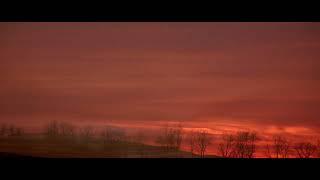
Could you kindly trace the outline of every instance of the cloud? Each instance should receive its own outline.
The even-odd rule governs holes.
[[[182,121],[199,123],[204,120],[218,122],[228,117],[241,124],[250,121],[255,123],[279,126],[319,126],[318,112],[320,101],[319,91],[320,67],[318,50],[320,46],[319,23],[89,23],[0,23],[1,52],[0,83],[0,110],[1,122],[11,118],[20,123],[47,121],[53,119],[67,119],[77,122],[96,122],[113,120],[131,122]]]

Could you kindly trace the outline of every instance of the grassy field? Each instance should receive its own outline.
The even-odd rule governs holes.
[[[193,155],[189,152],[181,151],[168,151],[163,147],[147,145],[139,143],[127,142],[121,142],[105,144],[101,141],[93,139],[85,142],[81,140],[77,139],[49,139],[44,137],[38,136],[33,136],[29,136],[21,137],[8,137],[0,138],[0,153],[8,153],[25,156],[40,157],[65,158],[185,158],[198,157],[197,155]],[[213,156],[207,156],[210,157],[215,157]]]

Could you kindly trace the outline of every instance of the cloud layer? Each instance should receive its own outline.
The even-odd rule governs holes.
[[[180,121],[196,123],[218,123],[228,119],[239,124],[247,122],[272,126],[300,126],[312,128],[320,127],[319,113],[320,103],[320,71],[320,23],[0,23],[0,100],[0,122],[11,121],[22,124],[39,123],[55,119],[69,120],[75,122],[93,122],[118,121],[135,122]]]

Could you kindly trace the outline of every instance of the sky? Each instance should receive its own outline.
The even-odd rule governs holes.
[[[130,128],[131,127],[151,129],[167,122],[182,122],[186,130],[194,128],[207,128],[211,134],[219,134],[223,132],[250,129],[266,135],[284,133],[294,136],[316,136],[320,131],[320,121],[319,117],[320,99],[320,23],[254,23],[234,22],[224,23],[212,22],[182,23],[140,22],[52,23],[29,22],[21,23],[9,23],[1,22],[0,30],[0,122],[12,123],[24,126],[35,127],[53,120],[69,121],[78,124],[91,124],[102,125],[108,123]]]

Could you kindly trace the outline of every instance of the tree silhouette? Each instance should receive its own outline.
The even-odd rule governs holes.
[[[188,144],[190,148],[190,151],[192,158],[196,149],[196,141],[197,141],[196,137],[196,133],[194,131],[190,131],[192,132],[189,132],[187,137],[186,139]]]
[[[232,156],[236,158],[253,158],[256,151],[256,147],[257,135],[255,132],[251,132],[245,131],[243,132],[238,132],[235,139],[235,142],[233,154]]]
[[[274,135],[276,136],[273,136],[273,146],[267,145],[266,150],[266,156],[270,158],[288,158],[290,150],[290,144],[288,140],[284,137],[279,135]]]
[[[294,148],[296,152],[296,157],[301,158],[309,158],[313,156],[317,149],[317,146],[309,142],[299,142],[301,143],[296,143],[294,147]]]
[[[60,140],[58,141],[65,140],[74,140],[76,135],[76,128],[73,124],[65,122],[51,121],[45,126],[44,133],[46,136],[48,138],[52,140]]]
[[[59,126],[59,134],[64,137],[72,138],[76,135],[76,131],[74,130],[76,130],[75,126],[69,123],[63,122],[64,123],[60,123]]]
[[[88,144],[93,138],[94,136],[94,130],[92,126],[86,126],[80,129],[80,136],[84,143]]]
[[[320,140],[318,138],[317,143],[317,152],[316,153],[318,154],[316,154],[319,159],[320,157]]]
[[[49,138],[56,138],[58,137],[60,133],[59,132],[59,123],[56,121],[52,121],[48,123],[45,128],[45,135]]]
[[[205,153],[209,144],[211,143],[211,137],[210,139],[208,131],[204,130],[199,130],[196,134],[196,143],[198,150],[200,154],[200,157],[203,158],[205,157]]]
[[[231,158],[233,156],[234,152],[235,140],[236,140],[234,135],[230,134],[223,134],[222,137],[222,141],[223,142],[219,143],[218,147],[218,151],[221,156],[227,158]]]
[[[1,124],[0,131],[0,137],[19,137],[23,135],[24,133],[24,129],[20,127],[18,127],[12,124]]]
[[[164,127],[163,134],[157,137],[156,142],[157,143],[165,147],[166,151],[170,151],[172,150],[176,151],[179,150],[182,142],[182,129],[183,129],[181,124],[177,124],[179,125],[173,125],[171,126],[167,125]]]
[[[7,133],[8,129],[7,124],[1,124],[0,131],[0,136],[2,136],[3,137],[7,135]]]

